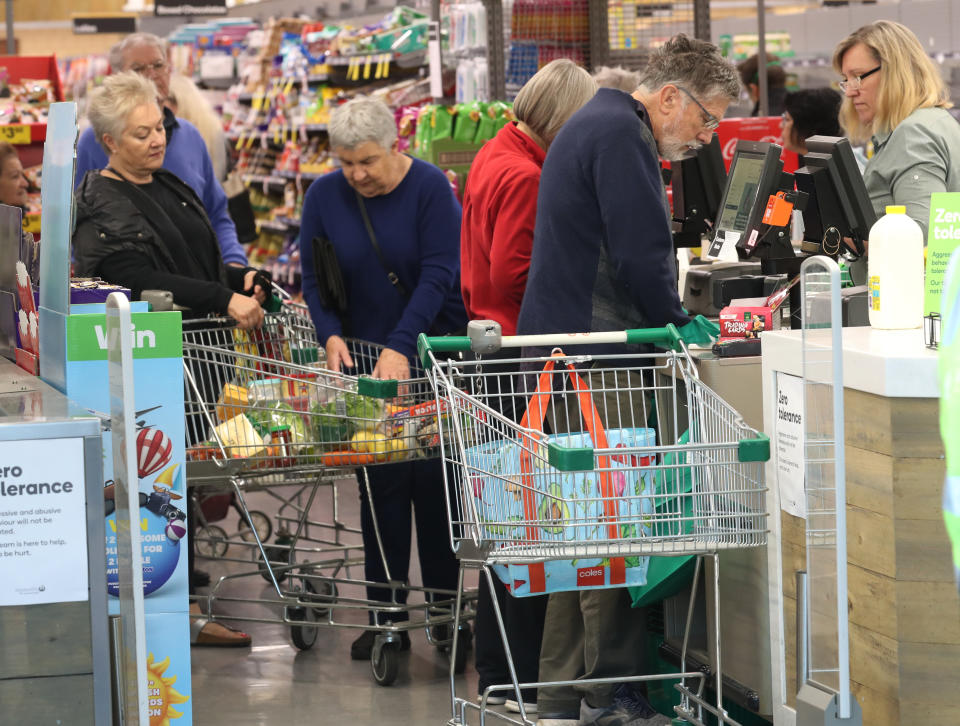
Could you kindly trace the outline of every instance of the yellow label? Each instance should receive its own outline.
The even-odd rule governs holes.
[[[870,305],[870,309],[876,312],[880,312],[880,306],[881,302],[880,297],[880,280],[879,276],[871,276],[868,280],[868,289]]]
[[[29,125],[6,125],[0,126],[0,140],[6,141],[12,144],[19,144],[23,145],[31,143],[31,129]]]

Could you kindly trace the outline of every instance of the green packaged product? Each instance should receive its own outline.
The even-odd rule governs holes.
[[[427,105],[422,107],[418,113],[413,145],[413,150],[415,154],[421,158],[425,158],[430,150],[430,141],[429,130],[430,122],[433,112],[436,107],[431,105]]]
[[[457,108],[455,129],[453,135],[454,140],[461,143],[473,143],[475,139],[480,119],[485,110],[485,105],[478,101],[474,101],[469,103],[459,104]]]
[[[512,105],[502,101],[496,101],[490,104],[491,108],[495,106],[497,110],[496,121],[496,126],[495,133],[508,124],[516,120],[516,118],[513,112]]]
[[[497,129],[497,124],[496,120],[499,112],[494,102],[489,104],[484,104],[484,110],[481,114],[478,122],[474,143],[480,145],[491,139],[496,135]]]
[[[430,122],[428,131],[431,141],[451,138],[453,133],[454,117],[457,112],[456,107],[450,106],[434,106],[433,111],[430,116]]]

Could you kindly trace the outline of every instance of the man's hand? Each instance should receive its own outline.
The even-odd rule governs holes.
[[[328,369],[335,372],[340,372],[343,367],[354,368],[354,363],[351,358],[347,344],[340,336],[332,335],[327,340],[325,345],[327,364]]]
[[[258,284],[254,284],[254,279],[257,274],[258,270],[249,270],[244,277],[244,292],[250,295],[252,289],[252,297],[261,305],[265,303],[269,293]]]
[[[256,299],[235,292],[231,297],[228,306],[227,312],[229,316],[233,318],[241,329],[248,330],[260,327],[264,319],[264,314],[260,304]]]
[[[388,348],[384,348],[381,353],[372,375],[376,378],[388,380],[397,380],[401,381],[408,380],[410,376],[409,365],[407,358],[403,354]]]

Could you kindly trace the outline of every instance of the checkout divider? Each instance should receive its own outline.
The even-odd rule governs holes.
[[[144,725],[175,719],[179,726],[192,724],[187,552],[190,545],[186,523],[185,438],[183,391],[181,317],[179,312],[149,312],[146,303],[129,303],[129,323],[121,313],[109,313],[104,304],[71,305],[70,266],[74,169],[77,133],[76,106],[72,103],[52,104],[44,158],[43,215],[39,319],[40,377],[98,418],[108,435],[103,437],[103,501],[100,508],[105,534],[106,580],[109,613],[142,622],[145,651],[136,653],[137,664],[128,677],[127,695],[117,694],[127,711],[144,706],[146,713],[138,721]],[[124,568],[137,568],[142,606],[138,611],[122,594],[126,586]],[[129,481],[130,533],[135,545],[125,551],[121,535],[124,531],[121,501],[125,483]],[[128,347],[132,369],[111,382],[115,353],[121,346]],[[126,401],[130,407],[118,421],[115,401]],[[135,621],[125,638],[138,637]],[[118,435],[117,425],[126,426],[127,440]],[[128,680],[137,671],[134,684]]]

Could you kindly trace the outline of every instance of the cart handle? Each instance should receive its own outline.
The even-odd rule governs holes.
[[[432,367],[429,352],[462,352],[471,351],[481,354],[489,354],[505,348],[540,347],[565,347],[573,345],[598,344],[658,344],[673,350],[680,350],[682,339],[676,326],[672,323],[662,328],[633,329],[621,331],[562,334],[527,335],[501,336],[499,324],[493,321],[472,321],[468,327],[469,336],[440,336],[430,337],[421,333],[418,338],[418,353],[425,371]]]

